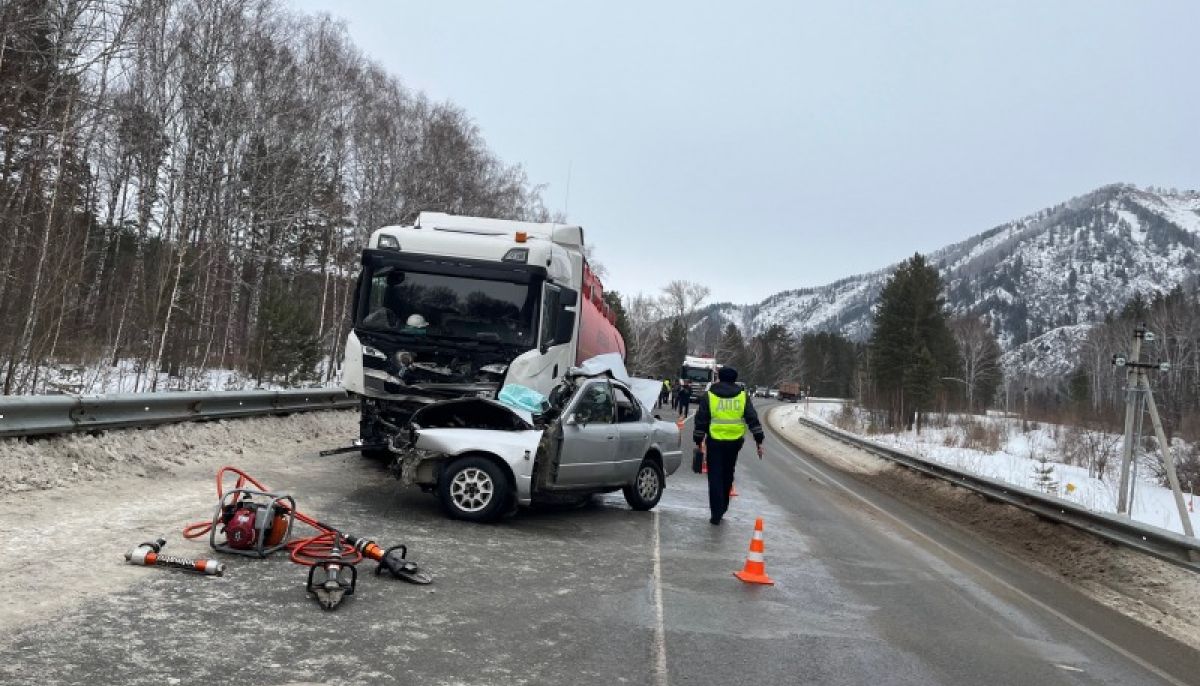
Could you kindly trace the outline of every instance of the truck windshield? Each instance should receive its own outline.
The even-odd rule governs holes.
[[[405,271],[389,266],[384,266],[367,273],[370,285],[367,301],[360,310],[359,326],[371,330],[409,335],[488,341],[531,348],[535,345],[539,290],[535,284],[523,284],[450,275]]]
[[[693,382],[710,382],[712,375],[712,370],[707,368],[683,367],[683,378]]]

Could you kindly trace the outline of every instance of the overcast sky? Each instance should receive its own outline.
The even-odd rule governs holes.
[[[522,1],[292,0],[299,10],[327,12],[344,19],[356,43],[413,87],[462,106],[476,120],[491,147],[506,161],[522,163],[533,181],[547,184],[546,202],[583,226],[609,272],[605,285],[623,292],[654,291],[675,277],[707,282],[716,301],[755,302],[780,290],[815,285],[876,268],[950,243],[1111,182],[1186,188],[1200,188],[1200,2],[1066,2],[810,2]]]

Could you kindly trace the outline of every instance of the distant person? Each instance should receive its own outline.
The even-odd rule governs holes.
[[[669,380],[663,379],[662,386],[655,408],[658,409],[669,401],[671,390],[671,384]]]
[[[736,369],[726,366],[719,370],[717,383],[711,385],[699,404],[693,435],[694,443],[705,450],[708,467],[708,483],[711,525],[719,525],[729,505],[729,494],[734,482],[734,473],[738,456],[743,445],[745,432],[748,427],[755,441],[759,460],[763,455],[762,445],[765,435],[751,401],[745,390],[736,384],[737,374]]]
[[[690,405],[692,394],[692,389],[690,385],[685,383],[681,387],[678,394],[679,413],[682,418],[686,419],[690,413]]]

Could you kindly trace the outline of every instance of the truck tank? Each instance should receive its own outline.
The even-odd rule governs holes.
[[[625,343],[615,324],[615,314],[603,299],[603,287],[599,279],[585,263],[583,285],[579,309],[579,325],[576,364],[601,354],[618,353],[624,358],[626,350]]]

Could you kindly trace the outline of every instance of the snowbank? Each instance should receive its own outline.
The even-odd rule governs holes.
[[[150,477],[181,465],[204,462],[215,456],[239,455],[265,448],[322,438],[344,443],[357,436],[357,411],[329,411],[296,414],[284,417],[266,417],[168,425],[151,428],[112,431],[97,435],[76,434],[31,440],[20,438],[0,439],[0,462],[7,467],[0,472],[0,494],[54,488],[75,482],[98,480],[115,476]]]
[[[133,359],[121,359],[114,365],[105,364],[45,363],[38,371],[38,381],[32,394],[59,393],[82,394],[106,394],[147,392],[154,388],[159,391],[174,390],[214,391],[223,390],[279,390],[289,387],[270,382],[258,383],[256,379],[237,370],[221,368],[187,369],[174,376],[162,371],[157,374],[157,384],[153,384],[141,361]],[[329,382],[313,382],[312,386],[340,386],[340,369],[337,369]],[[315,373],[315,378],[325,379],[328,371],[328,360],[322,360]],[[30,371],[19,367],[17,373],[18,379]]]
[[[1042,425],[1025,433],[1021,432],[1019,419],[989,416],[973,418],[978,422],[985,423],[999,434],[1001,443],[999,450],[984,450],[962,447],[964,429],[960,426],[923,428],[919,436],[911,432],[876,434],[864,436],[881,445],[896,449],[970,473],[989,477],[1027,488],[1045,491],[1094,511],[1112,513],[1116,512],[1117,486],[1115,475],[1102,479],[1088,476],[1086,467],[1064,464],[1063,452],[1067,433],[1063,427]],[[1170,490],[1142,476],[1150,471],[1142,467],[1138,478],[1133,501],[1132,519],[1182,534],[1183,528]],[[843,411],[841,403],[826,402],[796,405],[779,410],[782,422],[802,416],[832,425],[836,416]],[[1044,457],[1052,468],[1055,485],[1039,483],[1036,470]],[[1200,512],[1190,512],[1193,529],[1200,532]],[[1119,453],[1111,459],[1110,470],[1119,466]],[[1120,436],[1104,435],[1100,440],[1119,441]]]

